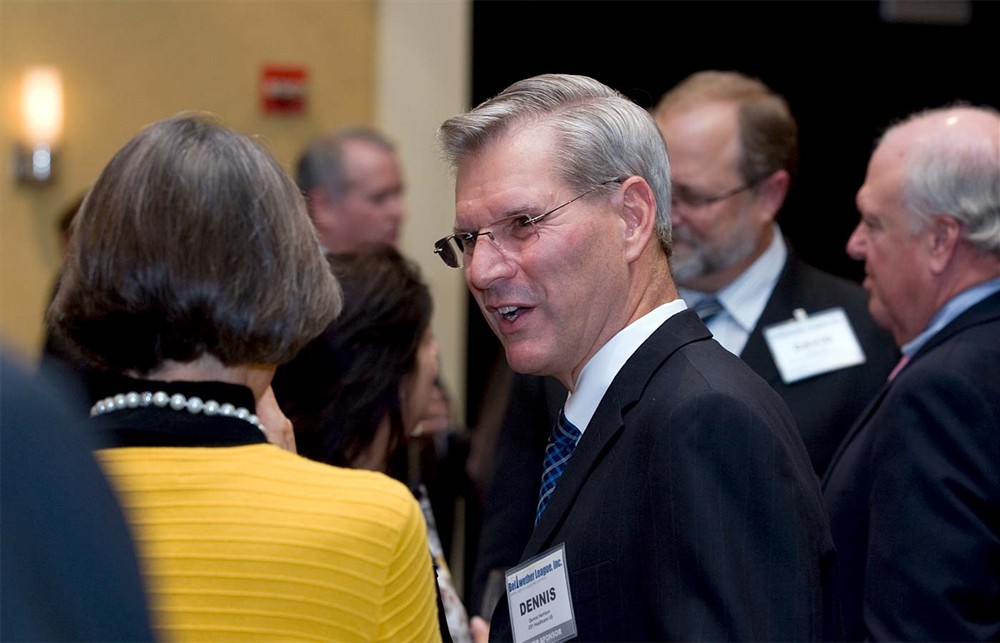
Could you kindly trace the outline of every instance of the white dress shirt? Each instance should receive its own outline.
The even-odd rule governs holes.
[[[569,421],[583,433],[610,385],[620,370],[637,349],[669,318],[687,308],[683,300],[678,299],[661,305],[622,329],[600,348],[582,369],[575,386],[575,391],[569,395],[564,407],[564,414]]]
[[[679,288],[680,296],[693,308],[703,298],[715,296],[724,308],[706,324],[716,340],[726,349],[737,356],[741,354],[766,305],[770,298],[787,259],[788,252],[778,225],[773,223],[773,234],[771,243],[762,255],[732,282],[712,294],[685,288]]]

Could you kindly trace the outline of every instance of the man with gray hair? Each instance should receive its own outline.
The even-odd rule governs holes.
[[[875,324],[867,310],[865,293],[859,284],[828,274],[806,263],[786,241],[777,222],[797,173],[798,127],[786,100],[758,79],[733,71],[704,70],[691,74],[663,94],[652,114],[667,144],[671,179],[672,275],[682,299],[699,314],[717,341],[747,364],[780,395],[791,411],[817,476],[821,476],[847,430],[880,388],[899,356],[889,334]],[[490,597],[486,590],[492,571],[514,563],[530,533],[532,514],[527,472],[541,468],[545,438],[566,393],[554,379],[516,375],[506,416],[500,430],[493,483],[503,491],[486,495],[484,530],[479,546],[474,590]],[[820,220],[824,209],[801,213]]]
[[[669,166],[662,138],[648,113],[602,83],[583,76],[545,75],[518,82],[469,112],[449,119],[440,127],[439,142],[456,175],[456,219],[453,233],[434,244],[445,264],[462,269],[469,289],[505,349],[508,362],[515,372],[555,376],[570,392],[546,450],[533,532],[519,564],[505,574],[506,595],[494,612],[490,636],[496,640],[692,640],[696,639],[813,640],[826,636],[825,602],[831,598],[825,583],[834,552],[817,482],[788,408],[767,384],[714,340],[702,322],[679,298],[670,273]]]
[[[904,355],[887,384],[851,430],[832,460],[822,485],[839,554],[848,640],[1000,640],[1000,235],[1000,114],[993,109],[956,106],[922,112],[887,130],[874,152],[855,202],[862,217],[847,245],[848,255],[865,262],[869,307],[876,321],[890,331]]]
[[[406,213],[403,200],[405,186],[394,145],[379,132],[368,128],[352,127],[335,131],[318,137],[308,144],[298,161],[296,179],[307,201],[309,212],[322,245],[329,253],[351,252],[365,242],[383,242],[396,246]]]

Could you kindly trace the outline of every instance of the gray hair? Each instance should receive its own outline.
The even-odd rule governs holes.
[[[671,254],[670,191],[669,164],[663,139],[655,123],[646,111],[613,89],[589,77],[573,75],[546,74],[516,82],[499,94],[466,113],[447,119],[438,130],[438,140],[445,158],[455,170],[463,159],[480,151],[507,134],[516,126],[544,124],[556,135],[557,146],[552,155],[555,170],[571,188],[584,191],[614,179],[641,176],[651,186],[657,205],[655,229],[658,238],[668,258]]]
[[[881,140],[904,125],[920,119],[940,117],[958,111],[973,111],[996,118],[997,128],[991,133],[978,127],[961,134],[937,127],[909,157],[904,180],[903,196],[906,207],[912,218],[912,228],[914,232],[924,228],[935,215],[945,214],[953,217],[962,224],[964,239],[980,251],[1000,257],[1000,112],[990,107],[971,107],[962,103],[916,113],[886,131]]]
[[[297,162],[296,169],[296,181],[300,189],[307,197],[314,188],[323,188],[331,199],[338,200],[345,196],[350,186],[345,163],[344,146],[348,141],[361,141],[369,143],[391,153],[395,153],[395,145],[381,133],[373,129],[365,127],[350,127],[323,134],[309,142]]]

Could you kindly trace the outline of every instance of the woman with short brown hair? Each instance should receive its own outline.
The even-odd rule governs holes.
[[[298,189],[268,152],[254,140],[223,127],[206,116],[185,114],[149,125],[116,154],[94,185],[76,217],[67,262],[47,321],[98,364],[121,375],[122,390],[93,404],[94,428],[113,446],[97,453],[123,501],[148,579],[155,625],[166,639],[351,640],[438,640],[434,581],[420,509],[405,487],[379,473],[341,469],[307,460],[267,442],[290,440],[290,427],[273,402],[269,385],[275,369],[326,327],[340,309],[340,291],[323,258]]]

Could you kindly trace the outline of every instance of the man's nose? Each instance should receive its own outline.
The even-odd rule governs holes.
[[[511,276],[516,269],[512,257],[505,253],[492,241],[488,235],[483,235],[477,239],[470,257],[467,258],[465,269],[467,282],[473,288],[477,290],[485,290],[491,287],[496,281]]]
[[[862,226],[863,224],[859,223],[854,230],[848,240],[846,247],[846,252],[852,259],[860,261],[865,260],[865,253],[867,244]]]
[[[390,216],[397,222],[402,222],[406,217],[406,210],[403,197],[401,195],[392,198],[387,205],[387,209]]]

